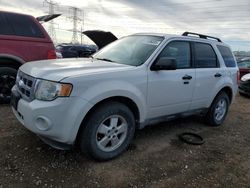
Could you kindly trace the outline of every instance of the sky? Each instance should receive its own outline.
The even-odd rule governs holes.
[[[190,31],[218,37],[231,46],[233,50],[250,51],[250,0],[159,0],[52,0],[56,4],[54,12],[62,15],[54,20],[54,26],[56,34],[56,43],[71,42],[72,38],[72,30],[73,24],[71,19],[73,12],[71,7],[76,7],[79,9],[77,27],[78,31],[85,30],[101,30],[110,31],[118,37],[140,32],[154,32],[180,35],[186,31]],[[36,17],[43,15],[48,14],[49,10],[48,4],[42,0],[0,0],[0,10],[19,12],[32,15]],[[83,37],[83,43],[90,43],[87,37]],[[44,27],[49,31],[49,23],[44,23]],[[79,33],[77,41],[81,42],[81,37]]]

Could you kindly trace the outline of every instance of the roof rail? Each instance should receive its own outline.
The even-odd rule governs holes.
[[[192,35],[196,35],[200,37],[198,38],[209,39],[214,39],[218,41],[218,42],[222,42],[220,38],[219,40],[219,38],[206,35],[196,33],[190,32],[185,32],[181,35],[183,36],[187,36],[191,34]]]

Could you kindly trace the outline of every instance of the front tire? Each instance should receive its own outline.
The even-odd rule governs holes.
[[[116,157],[126,150],[133,138],[135,130],[135,119],[133,114],[129,108],[123,104],[116,102],[108,102],[98,107],[90,116],[89,120],[87,121],[85,129],[81,132],[80,145],[81,150],[89,155],[95,159],[100,161],[104,161],[109,160]]]
[[[16,84],[15,83],[17,71],[16,69],[7,67],[0,67],[0,103],[8,103],[10,102],[11,92],[12,87]]]
[[[219,126],[222,124],[226,117],[230,103],[228,95],[224,92],[220,92],[216,97],[211,106],[206,116],[206,119],[209,124],[213,126]]]

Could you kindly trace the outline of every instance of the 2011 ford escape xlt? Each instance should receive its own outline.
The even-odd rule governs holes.
[[[50,60],[25,64],[19,69],[15,85],[12,90],[12,103],[13,111],[17,118],[25,127],[38,135],[47,143],[58,148],[64,148],[79,143],[80,149],[98,160],[109,160],[119,155],[126,149],[133,138],[135,130],[146,126],[178,117],[182,117],[194,114],[203,114],[209,123],[214,126],[221,125],[226,117],[229,106],[237,92],[238,70],[235,59],[229,47],[217,38],[194,33],[185,32],[182,36],[157,34],[136,34],[119,39],[100,50],[92,58],[78,59]]]

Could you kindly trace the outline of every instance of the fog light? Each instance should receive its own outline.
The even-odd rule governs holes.
[[[36,127],[40,130],[45,131],[49,130],[51,127],[51,121],[47,118],[42,116],[38,116],[40,117],[37,117],[35,123]]]

